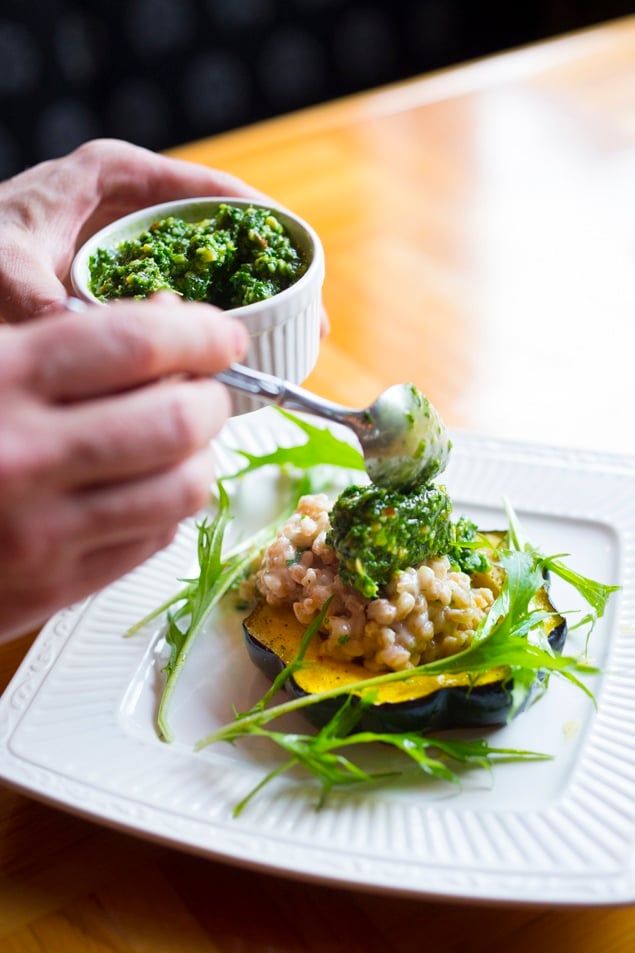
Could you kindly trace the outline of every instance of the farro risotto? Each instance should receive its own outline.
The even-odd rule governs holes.
[[[328,599],[332,599],[322,625],[320,654],[331,659],[360,662],[368,672],[377,673],[404,670],[454,654],[468,647],[475,631],[496,597],[495,583],[487,576],[488,585],[475,585],[471,576],[453,567],[447,554],[426,558],[420,565],[397,570],[376,598],[368,598],[341,579],[336,551],[328,542],[331,504],[325,493],[302,496],[295,511],[280,528],[275,539],[266,549],[253,581],[258,594],[270,606],[291,608],[297,620],[304,625],[310,625]]]

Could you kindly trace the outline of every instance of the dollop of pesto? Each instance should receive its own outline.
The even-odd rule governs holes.
[[[269,298],[295,283],[306,270],[306,263],[281,222],[272,211],[261,207],[238,207],[221,203],[213,217],[192,223],[171,216],[153,224],[136,238],[122,242],[115,247],[98,249],[89,261],[90,291],[100,300],[127,297],[138,299],[161,290],[170,290],[189,300],[208,302],[226,310]]]
[[[339,574],[344,583],[354,588],[367,598],[375,598],[387,584],[395,572],[410,567],[417,567],[430,557],[447,555],[453,566],[469,573],[485,569],[487,562],[484,556],[477,552],[473,544],[477,531],[475,525],[463,517],[456,522],[451,521],[452,501],[444,486],[428,483],[408,492],[400,492],[375,485],[347,487],[336,500],[330,514],[331,527],[326,541],[335,551],[339,561]]]

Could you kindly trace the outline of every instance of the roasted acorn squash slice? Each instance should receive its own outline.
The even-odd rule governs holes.
[[[377,688],[374,701],[363,713],[357,728],[377,732],[427,731],[460,728],[478,728],[503,724],[508,717],[513,702],[505,668],[496,668],[480,676],[476,685],[469,673],[428,676],[418,675]],[[243,623],[246,645],[251,660],[271,682],[296,656],[305,628],[295,617],[291,608],[272,607],[260,601]],[[304,656],[307,664],[288,679],[284,689],[294,698],[347,685],[373,677],[361,664],[331,659],[320,654],[320,639],[316,635]],[[550,645],[556,653],[562,650],[566,637],[566,619],[557,613],[550,600],[547,579],[536,597],[536,605],[553,614],[543,622]],[[319,727],[325,724],[342,705],[344,696],[319,701],[303,710],[308,720]],[[499,589],[502,570],[494,567],[492,573],[474,577],[475,586],[487,584]],[[497,544],[505,537],[503,533],[490,533],[490,541]]]

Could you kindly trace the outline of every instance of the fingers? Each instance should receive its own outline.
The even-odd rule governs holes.
[[[100,487],[87,491],[73,499],[65,520],[58,513],[59,525],[52,528],[76,541],[83,548],[87,539],[95,549],[125,543],[161,532],[166,532],[182,520],[198,512],[208,504],[214,476],[214,456],[209,446],[177,465],[143,479],[132,480],[109,487]]]
[[[25,374],[35,391],[55,401],[79,400],[129,389],[171,374],[212,375],[243,356],[248,346],[248,335],[243,325],[228,314],[206,305],[181,302],[175,295],[161,294],[149,301],[128,303],[116,302],[107,308],[96,306],[81,313],[64,313],[52,320],[30,325],[28,338],[23,338],[23,359],[26,366]]]
[[[223,425],[231,410],[228,392],[210,376],[241,354],[247,337],[241,324],[208,306],[175,304],[171,295],[159,301],[92,309],[80,314],[71,313],[18,328],[0,328],[0,402],[12,411],[0,424],[0,506],[113,483],[164,471],[203,449]]]
[[[95,189],[100,199],[86,225],[89,235],[115,218],[141,207],[175,199],[219,195],[240,197],[260,201],[271,201],[268,197],[231,174],[194,163],[157,154],[131,144],[111,139],[101,139],[83,145],[71,155],[78,165],[89,170],[89,174],[97,173]]]
[[[328,314],[323,305],[320,314],[320,337],[323,338],[327,336],[330,332],[330,322]]]
[[[31,471],[31,479],[36,484],[44,479],[51,485],[63,488],[100,486],[160,471],[205,448],[222,427],[231,410],[229,394],[221,384],[211,379],[177,380],[168,381],[95,402],[74,404],[59,408],[49,416],[49,424],[40,441],[41,465]],[[24,491],[29,487],[27,481],[23,481]]]
[[[43,617],[117,578],[171,540],[180,521],[198,511],[208,502],[213,470],[212,454],[209,448],[177,466],[146,479],[57,498],[46,498],[33,505],[13,508],[0,522],[0,601],[3,605],[2,632],[11,625],[11,611],[15,606],[16,618],[26,621],[30,611]]]
[[[44,574],[34,578],[13,579],[4,584],[0,580],[0,595],[4,596],[2,619],[0,625],[0,641],[22,634],[47,621],[55,612],[80,600],[109,584],[139,565],[169,544],[174,537],[176,526],[170,530],[153,534],[135,541],[96,549],[76,555],[72,562],[65,563],[65,574],[57,573],[53,579]]]
[[[23,233],[18,233],[11,225],[0,225],[0,318],[8,323],[21,323],[46,312],[51,306],[58,305],[67,295],[67,289],[56,273],[55,263],[47,251],[45,243],[36,236],[32,239]],[[0,212],[3,205],[0,198]]]
[[[14,397],[5,389],[5,400],[12,401],[10,418],[0,428],[0,517],[14,506],[25,505],[67,494],[84,493],[91,488],[126,482],[134,478],[160,474],[208,448],[211,440],[220,431],[232,408],[227,390],[217,381],[201,379],[184,380],[176,379],[98,401],[51,407]]]
[[[214,474],[209,441],[228,417],[229,399],[225,388],[208,376],[236,355],[236,341],[244,342],[243,328],[236,335],[233,320],[207,306],[175,305],[171,300],[90,310],[81,314],[68,313],[21,327],[0,327],[0,406],[6,413],[0,415],[0,577],[1,633],[20,630],[114,579],[167,543],[180,521],[205,506]]]
[[[14,515],[5,520],[0,558],[5,564],[3,568],[14,572],[19,569],[28,576],[48,559],[46,576],[52,580],[65,573],[64,562],[86,551],[130,542],[166,532],[183,519],[201,510],[208,502],[214,475],[214,460],[211,448],[207,447],[178,464],[145,477],[51,497],[44,498],[32,506],[15,507]],[[58,561],[50,562],[50,553],[63,553]]]
[[[170,544],[176,533],[177,525],[160,533],[150,534],[134,541],[101,547],[82,554],[77,571],[68,583],[67,599],[61,605],[68,605],[85,595],[96,591],[121,577]]]

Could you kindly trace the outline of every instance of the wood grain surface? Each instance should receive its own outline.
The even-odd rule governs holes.
[[[521,440],[635,453],[633,335],[635,303],[635,17],[591,30],[174,149],[172,154],[233,171],[309,220],[323,238],[328,266],[324,294],[332,328],[307,387],[350,405],[364,405],[389,383],[411,379],[425,391],[453,427]],[[196,858],[104,828],[0,788],[0,950],[7,953],[300,953],[406,953],[426,949],[446,953],[500,950],[629,953],[635,948],[635,911],[631,908],[557,910],[545,908],[497,908],[423,902],[294,882]],[[0,648],[0,689],[5,687],[34,637],[33,633]]]

